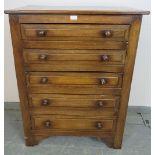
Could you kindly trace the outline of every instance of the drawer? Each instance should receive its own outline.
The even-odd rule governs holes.
[[[31,40],[33,41],[25,40],[23,42],[23,47],[26,48],[30,48],[34,49],[38,48],[43,49],[63,49],[65,50],[70,49],[75,50],[73,49],[80,50],[87,49],[91,50],[96,49],[100,50],[101,49],[108,49],[121,50],[126,50],[128,45],[128,42],[124,41],[107,40],[91,41],[87,40],[89,41],[44,41],[46,40],[41,41],[37,41]]]
[[[97,110],[102,110],[107,108],[111,108],[117,110],[119,102],[119,97],[117,96],[98,95],[70,95],[52,94],[32,94],[29,96],[30,102],[30,106],[34,108],[56,108],[63,108],[61,107],[68,108],[80,108],[84,109],[84,108],[88,109]]]
[[[82,85],[80,86],[86,85],[102,87],[121,87],[122,83],[122,74],[106,73],[67,73],[61,72],[57,73],[55,72],[51,73],[47,72],[35,72],[37,73],[30,72],[28,76],[28,81],[29,85],[51,85],[52,88],[52,85]]]
[[[24,59],[25,63],[36,64],[50,64],[56,62],[56,64],[60,62],[63,62],[67,64],[68,61],[72,61],[73,65],[74,64],[82,62],[91,62],[89,63],[95,62],[100,65],[107,64],[124,64],[125,59],[125,55],[126,51],[120,50],[49,50],[31,49],[24,49],[23,51]]]
[[[22,38],[26,40],[100,40],[104,39],[117,40],[128,40],[129,26],[130,25],[90,25],[82,24],[84,25],[68,24],[21,24]]]
[[[124,71],[124,67],[125,57],[126,51],[122,50],[53,50],[29,49],[25,49],[24,48],[23,53],[25,64],[25,70],[30,71],[94,71],[115,72],[122,72]]]
[[[55,72],[51,73],[47,72],[33,72],[29,73],[27,77],[27,81],[28,89],[29,93],[35,93],[39,94],[43,93],[66,94],[78,94],[76,95],[83,94],[93,94],[116,95],[120,95],[121,91],[122,83],[122,74],[108,73],[77,73],[73,72],[69,73],[65,72]]]
[[[104,120],[100,118],[100,119],[85,118],[81,119],[73,118],[68,118],[62,117],[62,116],[57,118],[56,116],[48,115],[44,115],[42,116],[33,116],[32,119],[33,122],[32,123],[33,129],[40,130],[44,129],[53,130],[87,130],[96,130],[109,131],[113,131],[115,122],[114,120]]]

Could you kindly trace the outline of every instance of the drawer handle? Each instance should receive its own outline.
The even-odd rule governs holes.
[[[104,36],[107,37],[111,37],[112,35],[112,31],[108,30],[105,30],[104,32]]]
[[[38,37],[45,37],[47,34],[47,30],[37,30],[36,32]]]
[[[98,129],[102,129],[103,127],[103,123],[101,122],[96,122],[95,128],[96,127]]]
[[[101,85],[105,85],[107,82],[103,77],[101,80],[100,78]]]
[[[46,60],[48,56],[46,55],[48,54],[40,54],[39,57],[40,60]]]
[[[102,61],[109,61],[109,56],[107,55],[102,55],[101,57]]]
[[[52,124],[50,120],[48,120],[44,122],[44,126],[47,128],[51,128]]]
[[[41,105],[44,106],[48,106],[49,104],[49,100],[47,99],[43,99]]]
[[[48,82],[48,78],[47,77],[43,77],[42,79],[41,77],[41,82],[42,84],[46,84]]]
[[[102,101],[97,101],[96,105],[98,108],[102,108],[104,106],[104,102]]]

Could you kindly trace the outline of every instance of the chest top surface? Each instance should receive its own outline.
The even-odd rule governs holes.
[[[6,10],[5,11],[6,14],[75,14],[110,14],[117,14],[137,15],[146,15],[150,13],[150,11],[142,10],[135,9],[126,7],[116,7],[112,8],[108,7],[104,7],[100,6],[101,7],[95,6],[90,6],[86,7],[78,6],[27,6],[23,7],[14,9]]]

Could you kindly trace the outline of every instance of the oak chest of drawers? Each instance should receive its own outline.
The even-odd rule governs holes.
[[[12,38],[13,48],[17,78],[24,129],[26,145],[31,146],[36,144],[41,140],[50,136],[55,135],[91,136],[101,138],[110,146],[117,148],[121,147],[124,128],[129,96],[131,82],[139,35],[142,16],[144,14],[148,14],[149,12],[129,10],[107,10],[101,9],[97,10],[89,9],[66,10],[60,9],[26,9],[12,10],[5,11],[9,16]]]

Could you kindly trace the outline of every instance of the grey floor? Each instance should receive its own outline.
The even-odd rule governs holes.
[[[145,107],[129,107],[128,112],[123,142],[123,146],[121,150],[110,149],[103,143],[94,138],[86,137],[52,137],[47,139],[43,141],[38,145],[34,147],[26,147],[23,140],[23,135],[21,117],[20,111],[17,103],[5,103],[5,155],[151,155],[150,149],[151,145],[150,143],[151,139],[150,137],[151,133],[150,128],[150,109]]]

